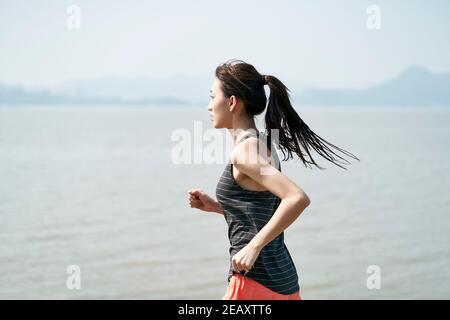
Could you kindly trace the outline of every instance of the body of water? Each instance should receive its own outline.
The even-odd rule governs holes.
[[[111,298],[116,299],[221,299],[227,289],[228,243],[226,222],[222,215],[201,212],[188,206],[186,191],[192,188],[202,188],[214,197],[216,184],[226,164],[226,152],[221,163],[175,164],[171,153],[176,143],[170,138],[177,129],[185,129],[194,136],[195,123],[202,125],[203,132],[212,131],[207,108],[66,107],[0,107],[0,298],[49,299]],[[282,170],[308,194],[312,203],[285,232],[285,240],[297,268],[303,297],[307,299],[379,299],[450,298],[450,125],[450,108],[301,108],[298,113],[316,134],[357,156],[361,162],[351,159],[346,171],[313,155],[326,170],[308,169],[297,159],[282,163]],[[81,272],[81,289],[72,291],[67,286],[67,267],[77,265]],[[381,275],[381,289],[367,289],[368,267],[376,265]],[[216,132],[225,139],[229,133],[221,129]]]

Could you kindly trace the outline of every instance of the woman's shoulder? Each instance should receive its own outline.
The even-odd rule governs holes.
[[[259,149],[259,145],[260,139],[255,136],[251,136],[246,138],[242,141],[237,144],[233,149],[230,154],[230,160],[233,165],[238,164],[246,163],[253,159],[258,159]]]
[[[257,164],[260,167],[265,167],[269,165],[273,166],[279,170],[281,169],[279,159],[277,154],[273,147],[269,150],[264,142],[261,138],[255,137],[249,137],[237,145],[235,147],[230,154],[230,161],[234,166],[239,165],[246,164],[252,167]]]

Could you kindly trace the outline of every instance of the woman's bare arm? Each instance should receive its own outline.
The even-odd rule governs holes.
[[[248,139],[242,143],[237,145],[232,154],[231,160],[236,168],[242,173],[246,175],[267,189],[281,199],[281,203],[269,221],[255,236],[249,244],[260,250],[274,239],[293,223],[311,202],[309,198],[304,191],[287,177],[259,156],[259,161],[249,161],[245,159],[253,159],[245,152],[252,152],[250,150],[257,150],[256,145],[250,146],[258,143],[256,139]]]

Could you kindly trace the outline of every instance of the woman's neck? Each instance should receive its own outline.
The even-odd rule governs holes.
[[[234,144],[236,145],[240,140],[243,136],[249,133],[253,133],[257,131],[257,128],[253,119],[243,119],[245,120],[235,121],[234,124],[233,128],[229,129],[231,135],[233,139]]]

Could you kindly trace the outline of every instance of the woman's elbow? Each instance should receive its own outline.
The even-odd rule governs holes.
[[[304,201],[306,205],[306,207],[310,205],[311,203],[311,201],[309,197],[305,194],[304,197]]]
[[[310,205],[311,201],[309,197],[304,193],[303,193],[296,195],[296,202],[298,206],[301,210],[302,211],[307,207]]]

